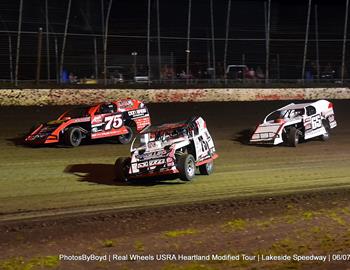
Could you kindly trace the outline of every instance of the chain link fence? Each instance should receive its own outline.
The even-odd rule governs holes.
[[[3,27],[0,31],[0,80],[3,85],[17,84],[66,85],[104,84],[121,87],[131,84],[139,86],[144,85],[206,85],[211,86],[234,85],[260,85],[275,83],[345,83],[349,79],[347,53],[347,33],[343,31],[345,18],[338,15],[344,13],[345,2],[331,7],[312,2],[309,19],[307,2],[298,5],[284,4],[280,1],[273,1],[271,10],[267,2],[261,1],[245,3],[241,1],[239,6],[245,15],[251,13],[254,18],[253,22],[242,22],[235,17],[236,9],[224,10],[230,0],[222,4],[223,14],[214,13],[214,22],[207,15],[204,25],[199,28],[199,15],[192,17],[192,23],[187,19],[188,12],[194,15],[201,11],[196,9],[195,0],[191,10],[187,10],[187,1],[183,1],[183,22],[176,27],[175,35],[162,24],[167,16],[162,8],[157,8],[155,0],[149,1],[151,11],[149,34],[134,30],[141,24],[128,25],[130,33],[116,34],[119,25],[113,25],[113,19],[109,24],[110,31],[101,32],[97,34],[79,31],[79,23],[70,26],[72,16],[64,6],[57,12],[60,23],[45,24],[45,14],[28,26],[23,19],[24,29],[15,29],[19,23],[8,18],[15,18],[20,12],[14,13],[15,7],[19,8],[19,4],[14,5],[10,15],[2,16]],[[106,16],[109,1],[101,1],[104,11],[101,16]],[[267,13],[271,11],[271,28],[267,28]],[[45,10],[45,2],[37,0],[36,4]],[[159,0],[160,7],[166,5],[165,1]],[[302,76],[303,60],[305,61],[304,76]],[[305,35],[307,26],[309,30],[307,40]],[[68,31],[64,33],[65,19]],[[157,15],[163,20],[157,23]],[[104,52],[104,41],[108,44]],[[106,18],[102,18],[102,23],[107,22]],[[344,57],[344,70],[341,62]],[[61,32],[53,31],[54,27]],[[66,41],[63,47],[64,37]]]

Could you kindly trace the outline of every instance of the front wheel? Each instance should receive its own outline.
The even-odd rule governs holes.
[[[199,170],[202,175],[209,175],[213,172],[214,168],[214,164],[212,160],[209,162],[199,166]]]
[[[126,130],[127,128],[128,133],[121,135],[118,136],[118,139],[119,143],[123,144],[127,144],[130,143],[134,136],[134,132],[133,132],[132,128],[128,127],[130,126],[125,126]]]
[[[80,145],[83,137],[82,134],[82,133],[79,127],[70,127],[64,134],[64,140],[65,144],[74,147],[76,147]]]
[[[177,168],[179,172],[180,179],[184,181],[190,181],[194,178],[196,169],[195,161],[194,157],[190,154],[184,154],[180,156],[179,157],[177,163]]]
[[[326,141],[330,139],[330,125],[328,121],[329,120],[323,120],[322,123],[323,121],[323,126],[325,129],[326,133],[325,133],[320,136],[321,138],[321,140]]]
[[[121,157],[116,160],[114,167],[115,176],[115,180],[118,182],[128,182],[128,172],[130,167],[130,163],[131,159],[127,157]]]

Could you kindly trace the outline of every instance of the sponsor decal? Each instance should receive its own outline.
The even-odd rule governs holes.
[[[334,114],[333,113],[332,115],[328,116],[329,123],[330,122],[336,121],[335,120]]]
[[[85,118],[81,118],[73,119],[74,124],[75,123],[84,122],[86,122],[90,121],[90,117],[83,117]]]
[[[165,150],[159,150],[161,151],[151,152],[145,153],[141,155],[136,155],[136,158],[140,160],[153,159],[153,158],[162,157],[166,155],[167,153],[167,151]]]
[[[92,125],[93,124],[101,123],[103,118],[102,117],[101,115],[98,115],[94,117],[92,121]]]
[[[132,107],[134,106],[134,102],[132,100],[126,99],[124,100],[122,100],[118,101],[118,107],[122,109],[125,108]]]
[[[139,109],[130,111],[128,111],[128,115],[132,117],[142,116],[148,113],[147,112],[147,111],[144,107],[143,109]]]

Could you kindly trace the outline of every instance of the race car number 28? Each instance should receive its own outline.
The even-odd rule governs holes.
[[[117,115],[114,115],[105,117],[104,121],[106,122],[105,129],[105,130],[109,130],[113,128],[116,129],[120,128],[121,127],[123,123],[122,116],[121,114]]]
[[[321,117],[319,114],[312,117],[312,129],[316,129],[321,127],[322,125]]]

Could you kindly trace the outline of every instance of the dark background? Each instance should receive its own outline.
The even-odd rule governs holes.
[[[276,60],[278,55],[280,63],[280,79],[300,79],[303,56],[308,1],[272,0],[271,21],[271,53],[270,74],[276,77]],[[109,65],[120,65],[130,69],[132,62],[131,52],[138,51],[138,65],[146,64],[147,32],[147,0],[114,0],[109,24],[108,59]],[[99,74],[101,74],[102,56],[103,51],[101,1],[97,0],[92,1],[73,0],[72,4],[65,55],[65,68],[81,77],[89,76],[94,72],[93,53],[93,38],[96,37],[99,57]],[[265,71],[265,46],[264,1],[252,0],[238,1],[232,0],[228,53],[228,64],[241,64],[244,53],[247,66],[255,68],[260,67]],[[314,6],[318,6],[320,61],[321,71],[329,62],[339,75],[341,62],[346,0],[313,0],[312,6],[308,52],[307,58],[310,66],[315,59],[315,19]],[[188,0],[160,0],[160,22],[162,65],[170,65],[172,56],[177,73],[185,69]],[[38,27],[43,27],[45,33],[45,0],[24,0],[22,32],[19,65],[19,78],[28,80],[35,79],[37,40]],[[211,42],[210,7],[209,0],[192,0],[191,46],[191,54],[190,63],[192,74],[209,66],[208,62],[212,61]],[[15,59],[18,22],[19,0],[1,0],[0,5],[0,79],[6,80],[10,79],[9,70],[9,35],[12,40],[12,54]],[[68,0],[49,0],[50,63],[51,79],[56,75],[54,38],[57,38],[59,56],[61,51]],[[214,14],[216,58],[218,76],[222,75],[227,8],[228,0],[215,0],[214,5]],[[152,0],[151,19],[151,45],[152,65],[156,70],[158,52],[157,39],[156,1]],[[47,45],[44,35],[43,42],[41,75],[42,79],[47,79],[46,56]],[[103,4],[106,12],[108,4],[107,0]]]

